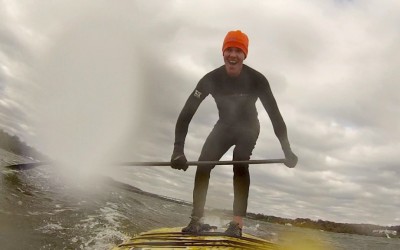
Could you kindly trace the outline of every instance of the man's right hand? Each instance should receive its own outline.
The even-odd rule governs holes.
[[[171,167],[174,169],[182,170],[186,171],[188,167],[187,160],[184,153],[182,152],[174,152],[171,157]]]

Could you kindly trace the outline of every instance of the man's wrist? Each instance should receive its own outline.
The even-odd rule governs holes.
[[[281,143],[282,150],[283,150],[285,154],[291,152],[291,148],[289,143],[288,140],[282,140]]]
[[[184,146],[181,144],[175,143],[174,146],[174,151],[172,152],[177,153],[182,153],[183,155],[184,150]]]

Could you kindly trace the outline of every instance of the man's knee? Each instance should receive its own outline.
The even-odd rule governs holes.
[[[197,176],[207,177],[209,178],[211,170],[216,166],[212,165],[203,165],[201,166],[197,166],[196,175]]]

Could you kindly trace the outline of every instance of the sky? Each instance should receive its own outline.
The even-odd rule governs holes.
[[[22,139],[52,157],[82,168],[91,164],[103,171],[98,162],[125,161],[169,161],[173,149],[175,122],[186,100],[204,74],[222,65],[222,43],[227,31],[239,29],[246,33],[250,40],[248,56],[244,63],[266,75],[286,124],[292,149],[300,159],[295,169],[286,168],[283,164],[250,165],[251,182],[248,211],[289,218],[306,218],[348,223],[369,223],[383,225],[400,225],[400,174],[398,153],[400,149],[400,84],[400,28],[400,2],[396,0],[375,1],[371,0],[348,1],[342,0],[225,1],[197,0],[180,1],[148,0],[111,2],[107,1],[22,1],[0,0],[0,127]],[[164,167],[109,167],[104,171],[114,178],[148,191],[191,202],[195,166],[184,172]],[[201,105],[190,125],[185,147],[186,158],[197,161],[203,142],[218,119],[218,112],[210,95]],[[207,200],[207,207],[231,209],[233,196],[232,179],[232,166],[218,166],[212,171]],[[261,132],[251,159],[274,159],[284,157],[279,142],[274,133],[268,115],[258,101]],[[221,159],[231,160],[232,149]]]

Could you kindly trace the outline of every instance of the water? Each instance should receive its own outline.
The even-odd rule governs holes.
[[[44,166],[26,171],[11,171],[0,167],[0,249],[108,249],[117,244],[140,232],[160,227],[173,227],[185,225],[188,221],[191,208],[187,204],[175,202],[138,192],[133,187],[125,185],[107,178],[94,175],[90,180],[75,178],[66,182],[62,174],[50,166]],[[376,249],[383,250],[400,249],[400,240],[344,234],[337,234],[268,223],[247,219],[245,232],[286,245],[307,246],[302,249]],[[208,211],[206,222],[220,226],[229,221],[229,216],[224,215],[217,211]]]

